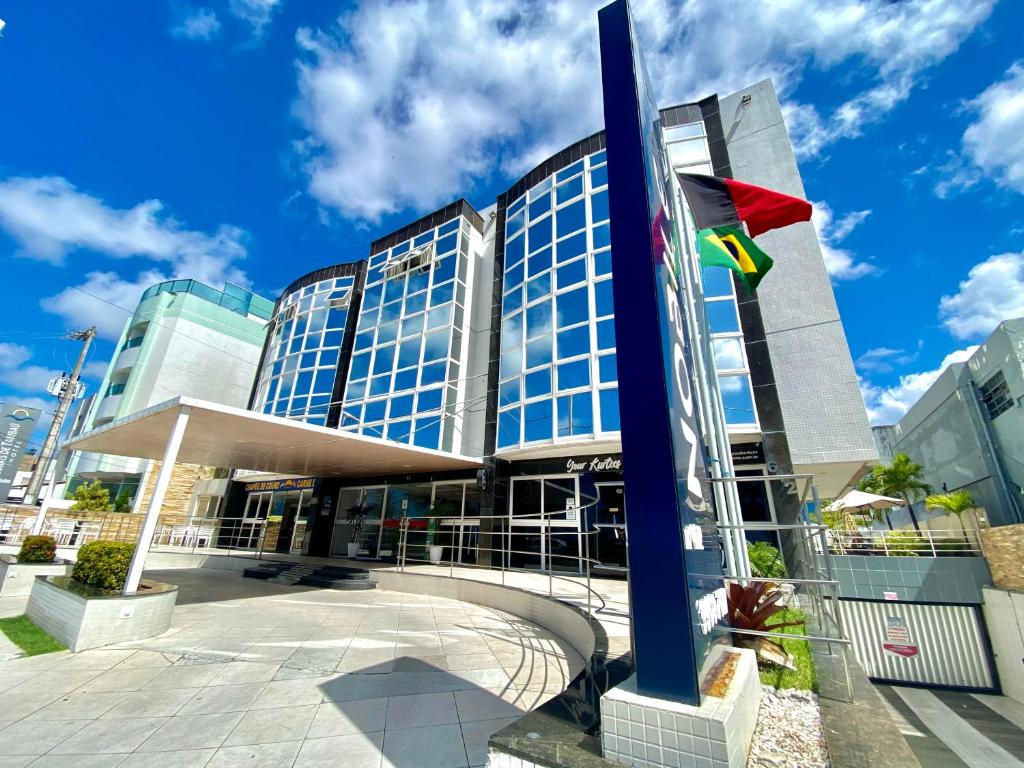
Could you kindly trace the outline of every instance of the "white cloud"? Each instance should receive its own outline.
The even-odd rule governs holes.
[[[852,211],[836,219],[831,208],[826,202],[813,202],[812,222],[817,231],[824,261],[829,274],[833,280],[849,280],[856,279],[875,272],[876,268],[870,263],[857,261],[854,255],[850,250],[842,248],[839,244],[859,225],[871,214],[870,210]]]
[[[909,353],[903,349],[895,349],[884,347],[879,347],[868,350],[858,357],[855,363],[857,370],[869,373],[890,373],[897,367],[901,367],[909,364],[917,358],[918,353]]]
[[[80,191],[62,177],[13,177],[0,182],[0,225],[19,243],[18,255],[60,265],[77,250],[86,250],[115,258],[141,257],[157,263],[128,277],[113,271],[98,269],[87,273],[82,283],[40,301],[44,310],[62,316],[70,327],[81,328],[96,325],[101,336],[116,339],[128,314],[133,311],[141,293],[152,284],[172,278],[192,278],[219,288],[227,281],[246,287],[251,283],[237,263],[246,257],[247,233],[236,227],[222,225],[212,234],[186,228],[165,212],[163,202],[152,199],[123,210],[111,207],[102,200]]]
[[[248,24],[251,28],[254,37],[262,37],[276,12],[278,12],[283,4],[283,0],[229,0],[228,8],[231,14]]]
[[[1024,63],[1017,62],[1009,68],[1002,80],[992,85],[969,103],[969,107],[976,112],[977,118],[963,133],[963,148],[974,164],[1001,186],[1024,193]]]
[[[907,412],[938,378],[944,369],[954,363],[966,362],[978,347],[972,346],[948,354],[936,369],[917,373],[908,374],[900,377],[897,384],[889,387],[878,386],[863,378],[860,379],[860,385],[871,424],[876,425],[894,424]]]
[[[192,40],[209,41],[219,36],[221,29],[221,24],[214,10],[208,7],[191,8],[187,7],[170,31],[173,36]]]
[[[26,365],[32,357],[32,351],[29,347],[14,343],[0,342],[0,383],[22,392],[37,392],[45,389],[47,383],[52,377],[61,375],[61,371],[38,365]]]
[[[990,257],[971,268],[966,279],[960,282],[956,294],[942,296],[939,305],[939,314],[945,328],[955,337],[961,339],[981,338],[989,333],[1003,320],[1024,316],[1024,253],[1005,253]]]
[[[111,361],[96,360],[92,360],[83,365],[82,376],[83,378],[101,381],[105,375]]]
[[[335,25],[325,30],[300,29],[299,98],[295,109],[309,133],[295,145],[305,162],[310,191],[320,202],[347,215],[370,219],[409,207],[420,209],[433,207],[470,188],[472,180],[497,164],[507,171],[521,171],[549,153],[602,126],[596,11],[605,0],[565,0],[555,3],[524,4],[508,0],[474,3],[467,0],[370,0],[341,15]],[[734,0],[690,0],[680,6],[667,0],[648,0],[635,6],[640,39],[662,104],[732,91],[771,76],[787,104],[791,131],[802,155],[814,154],[840,138],[857,135],[865,123],[876,122],[908,95],[923,71],[947,57],[989,15],[994,0],[928,0],[894,3],[884,0],[783,0],[765,4]],[[810,105],[792,103],[792,96],[806,69],[828,70],[845,63],[858,67],[859,78],[844,89],[853,93],[826,119]]]

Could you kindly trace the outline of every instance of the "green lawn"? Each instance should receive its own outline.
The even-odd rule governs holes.
[[[803,640],[789,639],[781,639],[781,643],[791,655],[796,667],[795,671],[759,662],[759,673],[762,684],[769,685],[779,689],[792,689],[817,691],[816,675],[808,641]],[[796,609],[787,609],[769,620],[773,623],[804,620],[804,614]],[[779,629],[779,635],[794,634],[799,635],[806,634],[805,625],[801,625]]]
[[[67,649],[35,624],[26,615],[16,617],[0,619],[0,630],[15,644],[23,650],[25,656],[33,656]]]

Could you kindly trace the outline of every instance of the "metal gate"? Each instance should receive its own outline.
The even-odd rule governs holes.
[[[839,599],[839,605],[844,626],[851,640],[854,654],[870,679],[888,682],[901,682],[989,691],[996,689],[991,650],[980,606],[961,604],[937,604],[847,599]]]

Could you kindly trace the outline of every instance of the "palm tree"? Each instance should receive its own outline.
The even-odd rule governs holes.
[[[897,497],[904,500],[916,531],[920,532],[920,527],[912,506],[912,503],[932,493],[932,487],[922,479],[925,467],[913,461],[906,453],[900,452],[894,456],[892,463],[888,465],[877,465],[861,482],[865,485],[860,489],[883,495]]]
[[[882,486],[881,472],[884,468],[883,465],[876,465],[865,475],[861,479],[856,485],[856,489],[869,493],[880,495],[885,495]],[[893,530],[889,509],[876,510],[872,509],[862,513],[876,520],[881,520],[885,522],[889,530]]]
[[[936,509],[948,514],[952,514],[956,516],[961,524],[965,542],[969,544],[969,540],[962,515],[967,511],[975,508],[975,503],[972,496],[968,491],[962,489],[951,492],[926,496],[926,506],[930,509]]]

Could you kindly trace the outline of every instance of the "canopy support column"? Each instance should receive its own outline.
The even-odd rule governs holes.
[[[139,585],[160,512],[189,419],[190,407],[182,406],[177,416],[165,449],[161,466],[137,540],[128,575],[122,593],[127,594],[135,592]]]

